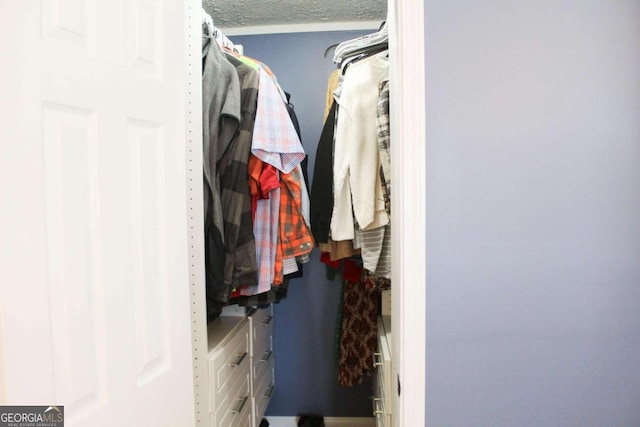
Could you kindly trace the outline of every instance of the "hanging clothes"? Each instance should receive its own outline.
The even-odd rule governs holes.
[[[372,373],[371,359],[377,344],[377,318],[381,291],[391,287],[390,144],[388,54],[386,50],[386,27],[380,34],[354,40],[338,46],[340,69],[330,75],[324,126],[318,145],[311,196],[311,221],[313,234],[322,252],[321,260],[333,269],[342,266],[343,281],[340,305],[337,313],[335,354],[338,359],[338,383],[342,386],[351,386],[361,383],[365,376]]]
[[[328,79],[328,88],[326,96],[326,100],[324,117],[323,122],[327,123],[326,122],[328,118],[331,113],[330,111],[334,102],[334,92],[338,87],[340,83],[342,76],[341,71],[338,69],[331,73]],[[335,115],[335,109],[333,113]]]
[[[362,271],[353,261],[345,261],[344,265],[342,322],[340,346],[338,384],[344,387],[357,385],[362,383],[365,376],[373,373],[374,369],[371,361],[377,346],[377,322],[379,293],[374,290],[370,290],[362,280]]]
[[[376,122],[377,128],[377,137],[380,157],[381,169],[381,179],[384,193],[385,209],[388,215],[391,216],[391,176],[390,153],[390,120],[389,97],[390,96],[389,81],[386,80],[380,83],[380,93],[377,108],[377,118]]]
[[[297,173],[301,183],[301,199],[302,197],[301,213],[307,227],[307,231],[311,234],[310,211],[309,181],[307,169],[308,157],[306,154],[304,160],[295,168],[293,173]],[[303,277],[303,265],[310,262],[310,255],[307,253],[294,258],[285,258],[283,268],[284,276],[290,278],[299,278]],[[296,112],[294,106],[291,102],[291,95],[285,92],[286,98],[286,107],[299,139],[302,145],[302,139],[300,127]]]
[[[240,124],[240,84],[235,68],[227,61],[220,48],[211,37],[203,34],[202,41],[203,74],[202,79],[203,103],[203,166],[205,249],[207,316],[210,320],[218,316],[221,310],[221,306],[227,301],[228,293],[224,278],[225,264],[224,229],[219,177],[217,171],[217,164],[230,143]]]
[[[261,173],[267,173],[270,177],[276,169],[279,180],[279,188],[271,191],[268,198],[258,198],[254,225],[259,276],[258,286],[243,286],[240,290],[241,296],[249,296],[269,292],[273,286],[278,286],[284,282],[285,273],[298,271],[296,258],[308,255],[313,250],[313,239],[303,215],[305,201],[308,197],[300,166],[306,156],[286,103],[281,90],[263,66],[258,69],[260,74],[256,117],[251,151],[253,158],[262,163],[260,174],[255,166],[249,168],[254,187],[260,187],[260,182],[265,180]],[[288,266],[285,271],[285,260]]]
[[[256,255],[259,280],[256,286],[242,286],[240,292],[241,296],[250,296],[266,292],[270,289],[275,277],[276,256],[278,236],[280,188],[279,173],[276,168],[251,155],[249,162],[249,174],[255,206],[253,229],[256,247]]]
[[[271,164],[283,173],[289,173],[299,164],[303,161],[306,155],[298,137],[280,92],[273,79],[261,67],[260,72],[260,82],[257,111],[251,153],[266,163]]]
[[[348,258],[361,252],[354,248],[352,241],[335,241],[330,238],[330,226],[334,203],[333,194],[333,166],[335,125],[338,112],[338,104],[335,100],[341,81],[342,74],[337,70],[330,75],[327,90],[327,104],[328,111],[325,111],[325,122],[317,148],[314,172],[314,185],[311,190],[312,207],[311,220],[311,226],[313,235],[316,240],[321,251],[329,254],[331,260],[336,260]]]
[[[311,226],[314,237],[318,243],[328,243],[330,232],[331,217],[333,209],[333,147],[336,110],[337,104],[332,102],[328,116],[323,128],[316,152],[313,179],[313,184],[311,188]]]
[[[354,238],[354,216],[360,228],[364,230],[381,227],[389,223],[389,218],[385,210],[379,171],[380,165],[376,132],[376,116],[378,97],[378,84],[388,73],[388,59],[385,52],[362,60],[351,65],[344,81],[339,101],[340,114],[336,126],[334,164],[334,206],[331,224],[331,235],[334,240],[346,240]]]
[[[391,224],[386,225],[372,230],[357,230],[356,232],[359,238],[363,268],[368,271],[382,278],[391,279]]]
[[[253,232],[252,207],[252,198],[247,175],[256,107],[258,87],[258,73],[231,54],[226,54],[227,59],[235,68],[240,80],[242,121],[239,130],[218,164],[221,183],[221,194],[224,224],[224,242],[226,251],[224,277],[227,296],[234,287],[241,285],[258,285],[255,239]]]
[[[205,218],[205,255],[208,321],[219,315],[223,306],[230,303],[259,304],[286,296],[288,284],[287,274],[300,273],[299,264],[307,262],[314,243],[310,230],[310,202],[307,189],[306,170],[301,164],[307,158],[300,141],[297,119],[287,96],[268,67],[250,58],[238,55],[232,43],[214,25],[210,17],[203,15],[203,167]]]
[[[302,178],[295,170],[291,173],[287,174],[281,174],[280,232],[281,243],[284,258],[293,258],[309,254],[313,248],[313,239],[302,214],[302,186],[305,184]]]

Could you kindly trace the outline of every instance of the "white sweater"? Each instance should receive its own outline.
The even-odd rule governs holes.
[[[376,128],[377,106],[379,92],[378,83],[388,76],[388,59],[385,51],[350,65],[345,76],[338,102],[339,108],[335,136],[334,159],[334,205],[331,223],[331,238],[335,241],[354,239],[354,216],[361,229],[368,230],[380,227],[390,223],[385,210],[383,193],[380,176],[380,163]]]

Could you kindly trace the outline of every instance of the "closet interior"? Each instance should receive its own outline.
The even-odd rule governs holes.
[[[313,275],[337,277],[339,299],[326,307],[332,318],[333,339],[319,345],[332,348],[336,376],[325,380],[343,388],[368,387],[366,398],[378,425],[391,425],[391,342],[390,317],[391,261],[391,203],[389,81],[389,30],[385,20],[379,28],[328,46],[318,54],[333,55],[334,71],[326,75],[323,113],[320,137],[312,142],[303,134],[297,111],[306,111],[303,104],[310,99],[288,92],[285,73],[275,72],[279,65],[266,62],[257,50],[247,49],[251,43],[238,46],[215,25],[216,17],[202,9],[202,43],[204,252],[208,354],[207,361],[209,398],[206,406],[212,426],[259,426],[274,395],[279,391],[278,371],[292,369],[291,364],[279,365],[276,324],[291,320],[277,317],[279,304],[288,304],[288,292],[309,293],[308,288],[297,289],[299,279],[306,276],[306,285],[313,281]],[[314,387],[318,384],[286,384],[293,387]]]

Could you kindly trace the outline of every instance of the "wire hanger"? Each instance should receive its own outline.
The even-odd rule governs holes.
[[[337,47],[339,44],[338,43],[330,45],[324,52],[324,56],[326,59],[328,55],[331,50],[337,48]]]
[[[204,8],[202,8],[202,15],[203,31],[206,29],[205,35],[213,39],[217,42],[220,47],[227,48],[237,53],[239,53],[238,49],[236,48],[231,40],[223,34],[221,30],[215,26],[212,17],[208,14]]]
[[[374,33],[340,43],[335,50],[333,62],[340,65],[346,57],[365,52],[371,48],[379,48],[377,47],[388,45],[388,40],[389,36],[388,31],[388,26],[386,21],[384,21],[379,31]]]
[[[212,17],[208,14],[204,8],[203,7],[201,12],[202,16],[202,23],[204,26],[205,24],[208,31],[207,33],[208,35],[212,35],[213,34],[214,26]]]

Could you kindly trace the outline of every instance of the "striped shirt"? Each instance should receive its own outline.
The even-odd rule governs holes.
[[[389,85],[389,81],[384,81],[380,83],[380,93],[377,106],[377,136],[381,167],[381,177],[385,202],[385,208],[389,216],[390,214],[391,179],[390,162],[390,134]]]
[[[252,132],[256,108],[258,85],[258,73],[233,56],[227,54],[227,60],[236,67],[240,79],[242,118],[240,128],[218,164],[219,169],[224,227],[224,243],[226,252],[224,278],[225,284],[230,290],[240,284],[253,285],[258,285],[256,253],[251,210],[251,194],[247,177],[247,170],[252,138]]]

